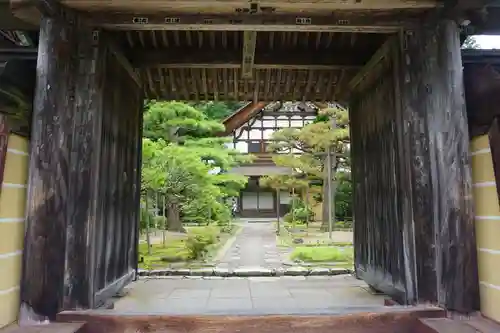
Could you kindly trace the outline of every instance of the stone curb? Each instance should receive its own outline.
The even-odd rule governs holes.
[[[318,267],[314,268],[300,267],[293,267],[289,268],[270,269],[262,268],[240,268],[232,270],[227,269],[215,268],[191,269],[170,269],[148,270],[138,270],[138,277],[151,277],[174,276],[187,276],[208,277],[212,276],[219,277],[268,277],[291,276],[330,276],[352,274],[353,270],[342,268],[322,268]]]

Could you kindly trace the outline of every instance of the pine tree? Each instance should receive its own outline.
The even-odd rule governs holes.
[[[223,202],[226,197],[237,193],[245,186],[247,178],[239,175],[224,173],[248,159],[236,150],[225,147],[227,139],[214,137],[214,133],[220,132],[224,128],[220,122],[209,120],[207,116],[190,105],[178,102],[154,102],[149,105],[144,117],[143,162],[142,184],[144,191],[158,191],[167,197],[167,229],[174,231],[183,231],[182,220],[197,222],[205,221],[209,218],[206,212],[210,211],[213,218],[221,220],[229,219],[230,214],[228,208]]]
[[[333,178],[332,201],[335,197],[336,175],[338,170],[344,168],[348,165],[349,127],[347,110],[340,107],[321,110],[316,120],[300,129],[294,128],[288,128],[275,132],[272,138],[273,142],[269,147],[270,151],[274,153],[273,160],[276,165],[292,168],[293,172],[292,177],[298,180],[306,181],[323,180],[323,190],[322,199],[323,203],[322,220],[322,230],[328,229],[328,207],[327,202],[328,194],[327,179],[328,171],[326,162],[328,151],[332,153],[332,174]],[[291,183],[289,175],[283,176],[274,176],[269,180],[269,184],[282,184]],[[284,178],[281,183],[277,178]],[[291,154],[295,151],[299,154]],[[331,206],[335,207],[333,201]],[[333,219],[336,213],[333,212]]]

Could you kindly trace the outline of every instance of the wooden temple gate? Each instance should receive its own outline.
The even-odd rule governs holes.
[[[43,315],[53,314],[61,308],[91,308],[107,299],[132,280],[137,264],[137,228],[140,182],[140,161],[141,127],[143,100],[139,84],[121,64],[120,55],[115,52],[105,35],[83,26],[78,17],[67,17],[75,24],[66,25],[61,18],[46,18],[41,21],[39,50],[31,142],[32,148],[30,166],[25,253],[22,298]]]
[[[355,258],[357,275],[405,305],[428,301],[451,310],[466,312],[478,309],[478,282],[471,194],[468,127],[462,76],[460,41],[464,27],[496,32],[495,7],[483,14],[487,1],[392,0],[362,1],[238,1],[167,1],[163,2],[68,0],[11,1],[12,18],[1,23],[14,30],[21,22],[39,29],[37,73],[31,135],[30,175],[22,289],[22,301],[40,315],[53,316],[61,310],[97,307],[132,279],[137,259],[137,233],[140,181],[140,146],[143,97],[185,100],[206,99],[264,101],[282,100],[337,101],[350,105],[355,206]]]

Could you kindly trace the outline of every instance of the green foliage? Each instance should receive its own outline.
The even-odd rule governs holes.
[[[169,225],[174,220],[205,225],[217,220],[226,223],[231,219],[230,207],[224,203],[227,197],[237,195],[247,182],[247,177],[235,174],[227,174],[226,171],[248,160],[247,158],[237,151],[226,147],[228,139],[213,136],[224,128],[222,124],[208,119],[204,113],[187,104],[176,102],[153,102],[148,105],[148,109],[144,117],[144,124],[142,186],[143,194],[151,191],[158,192],[167,197],[167,210],[178,210],[174,216],[167,214]]]
[[[290,205],[291,211],[284,216],[284,221],[288,223],[297,224],[306,224],[314,217],[314,213],[310,207],[306,207],[306,203],[302,199],[298,197],[294,197]]]
[[[173,101],[175,102],[152,102],[148,104],[146,113],[144,115],[144,137],[151,139],[152,141],[163,140],[169,142],[175,141],[180,142],[187,138],[194,137],[205,137],[220,131],[224,131],[224,126],[220,122],[211,120],[202,112],[187,104]]]
[[[333,181],[336,181],[335,177],[338,169],[345,170],[350,169],[349,150],[349,122],[347,110],[340,107],[321,110],[315,121],[301,128],[288,128],[275,132],[272,137],[273,141],[267,148],[274,153],[273,160],[276,165],[291,168],[293,174],[272,176],[264,182],[265,186],[280,189],[294,188],[299,189],[312,188],[311,183],[321,181],[326,184],[328,172],[327,155],[329,151],[333,154],[332,169]],[[328,220],[328,210],[326,204],[323,210],[322,219],[326,224]],[[291,154],[292,151],[297,151],[301,154]],[[323,190],[326,194],[326,189],[324,185]]]
[[[194,235],[190,235],[186,242],[186,247],[189,253],[189,259],[194,260],[201,259],[205,257],[209,250],[209,246],[216,243],[216,237],[211,234],[198,234]]]
[[[149,223],[151,228],[151,226],[154,216],[153,218],[153,214],[145,209],[146,208],[141,207],[140,212],[140,222],[139,229],[140,233],[144,233],[147,228],[147,223]]]
[[[313,213],[311,209],[307,209],[306,207],[303,207],[299,208],[295,208],[293,214],[295,221],[299,221],[302,223],[306,223],[310,220]]]
[[[337,172],[337,190],[335,196],[335,210],[337,218],[342,219],[340,220],[352,219],[353,213],[352,215],[353,203],[352,199],[353,195],[351,177],[350,173],[342,172]]]
[[[308,180],[300,179],[292,175],[271,175],[269,176],[265,176],[259,179],[259,185],[262,187],[266,187],[278,190],[278,189],[283,190],[291,190],[293,189],[298,190],[302,189],[307,188],[308,184]]]
[[[313,262],[339,262],[350,263],[352,264],[354,255],[352,248],[329,246],[320,246],[314,247],[302,246],[295,248],[291,255],[291,259],[296,261]]]
[[[344,109],[336,108],[322,110],[316,121],[301,128],[286,128],[276,132],[273,135],[274,143],[269,145],[268,149],[272,152],[288,152],[294,149],[310,156],[317,158],[322,155],[314,154],[324,152],[329,148],[339,155],[339,161],[345,154],[347,149],[346,145],[349,141],[348,112]],[[335,128],[333,128],[333,120],[335,120]]]
[[[352,229],[353,227],[353,225],[352,220],[347,220],[343,221],[339,221],[335,222],[335,229]]]
[[[210,102],[205,102],[191,103],[190,105],[199,110],[206,115],[208,119],[217,120],[221,121],[226,118],[232,114],[244,105],[244,103],[231,101],[229,102],[222,102],[208,101]]]
[[[339,108],[323,109],[314,122],[301,128],[286,128],[276,132],[272,135],[273,143],[268,146],[269,151],[275,153],[273,160],[277,165],[292,168],[293,172],[291,175],[278,176],[274,176],[265,183],[265,186],[276,188],[288,188],[293,187],[304,188],[308,186],[310,180],[316,180],[323,179],[325,174],[325,167],[326,153],[330,148],[337,158],[334,161],[334,173],[337,168],[342,167],[348,167],[348,148],[349,138],[348,115],[346,110]],[[302,154],[289,154],[292,150],[298,151]],[[333,128],[333,118],[336,124]]]
[[[167,221],[165,217],[163,216],[155,216],[154,219],[154,224],[157,229],[162,229],[162,230],[166,229],[167,225]]]

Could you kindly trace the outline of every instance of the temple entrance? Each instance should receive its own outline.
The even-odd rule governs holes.
[[[13,289],[35,313],[53,318],[59,311],[94,308],[102,304],[134,278],[137,272],[137,251],[140,198],[142,117],[144,100],[229,100],[250,102],[239,115],[226,120],[234,146],[258,155],[261,164],[241,166],[240,172],[252,178],[239,200],[241,213],[264,215],[281,212],[282,193],[255,190],[251,182],[258,183],[266,164],[267,135],[282,122],[305,124],[307,116],[285,115],[264,107],[272,101],[296,101],[322,103],[335,101],[349,109],[352,149],[355,227],[354,236],[356,276],[401,304],[431,303],[451,311],[470,312],[478,309],[479,291],[469,153],[469,139],[460,50],[461,39],[472,28],[497,31],[496,8],[479,1],[457,1],[453,4],[436,0],[380,0],[369,2],[305,1],[279,1],[270,5],[262,2],[180,1],[152,5],[132,0],[124,4],[115,1],[12,1],[12,7],[1,9],[9,30],[38,30],[31,42],[15,36],[15,51],[37,49],[37,64],[30,143],[30,168],[25,187],[29,188],[23,261],[24,270],[20,285]]]
[[[261,189],[258,185],[259,177],[250,177],[247,188],[241,192],[241,209],[240,213],[241,217],[252,218],[275,218],[277,213],[276,205],[277,205],[276,197],[273,191]]]

